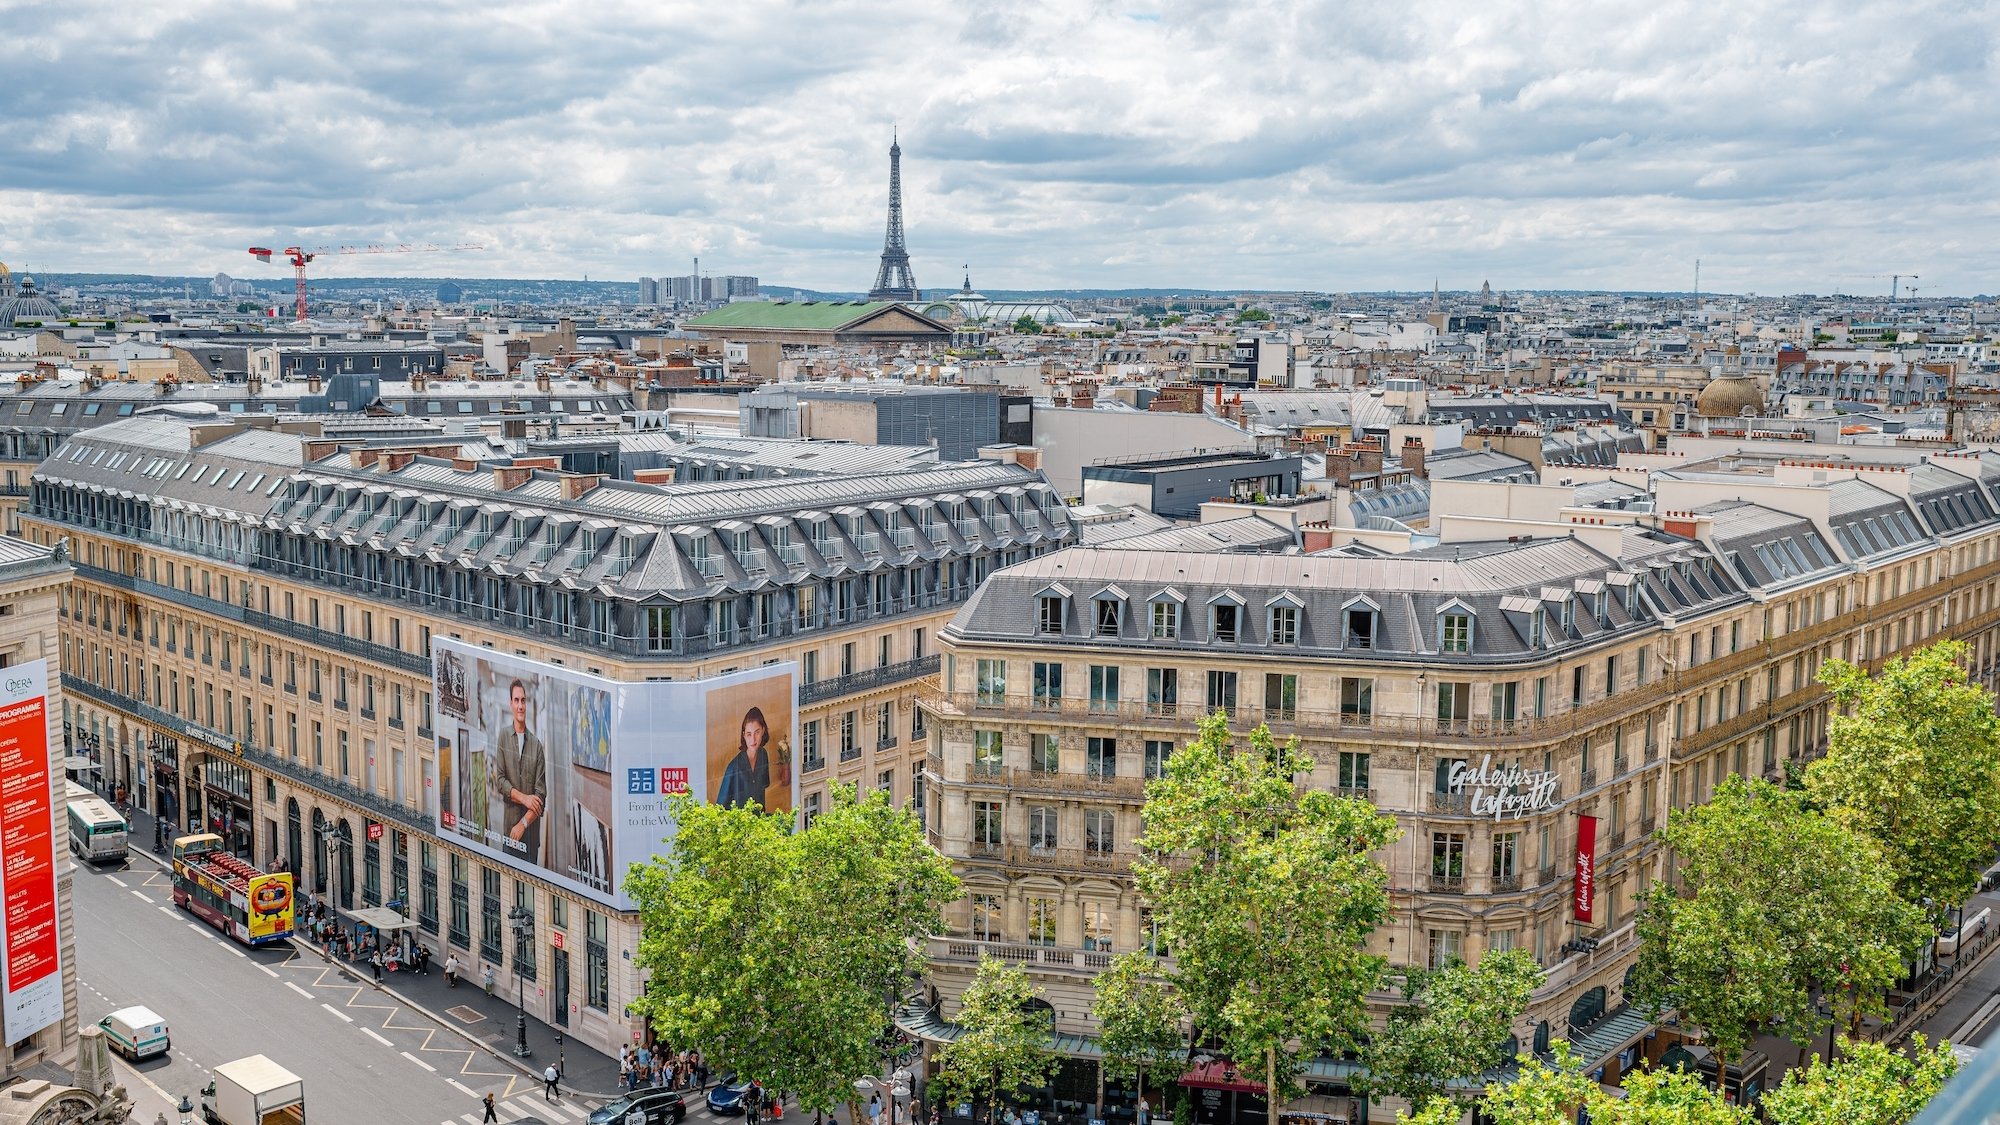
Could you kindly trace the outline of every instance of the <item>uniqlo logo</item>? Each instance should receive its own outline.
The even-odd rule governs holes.
[[[651,795],[656,793],[653,769],[648,768],[633,768],[628,770],[628,795]]]
[[[687,767],[661,767],[659,771],[659,791],[664,794],[684,794],[690,792],[689,771]]]

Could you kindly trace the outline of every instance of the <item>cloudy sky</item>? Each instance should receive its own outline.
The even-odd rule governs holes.
[[[1991,3],[1542,0],[1538,2],[1019,2],[1015,0],[366,2],[0,0],[0,259],[29,268],[280,277],[242,253],[251,244],[383,242],[481,243],[484,252],[335,259],[321,273],[623,278],[705,269],[824,289],[866,288],[881,246],[890,129],[902,134],[909,243],[919,285],[955,288],[964,262],[984,288],[1172,286],[1348,289],[1506,288],[1689,288],[1743,291],[1887,291],[1889,272],[1916,272],[1924,294],[2000,292],[2000,84],[1994,81],[2000,6]]]

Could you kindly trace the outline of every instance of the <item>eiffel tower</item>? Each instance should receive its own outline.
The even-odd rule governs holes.
[[[904,236],[900,171],[900,147],[893,136],[890,152],[890,193],[886,237],[876,280],[868,295],[870,300],[915,302],[921,298],[911,271]]]

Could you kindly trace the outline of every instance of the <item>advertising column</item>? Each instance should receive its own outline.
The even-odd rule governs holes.
[[[17,1042],[63,1018],[63,1001],[59,945],[52,789],[49,759],[46,662],[40,660],[0,671],[0,858],[0,968],[0,1019],[10,1040]]]

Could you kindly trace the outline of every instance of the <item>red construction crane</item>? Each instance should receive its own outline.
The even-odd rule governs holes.
[[[260,247],[250,247],[247,252],[266,264],[276,255],[281,255],[294,266],[296,283],[295,321],[307,320],[307,287],[306,264],[319,256],[336,255],[441,252],[482,250],[483,246],[472,244],[443,245],[421,244],[400,244],[323,247],[305,249],[295,246],[279,250]]]

